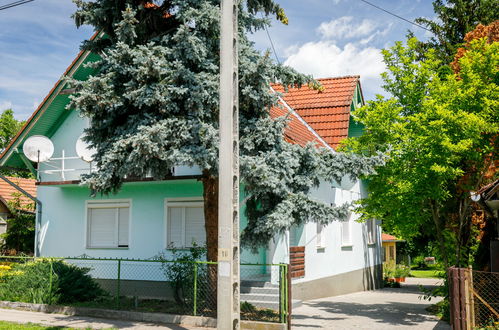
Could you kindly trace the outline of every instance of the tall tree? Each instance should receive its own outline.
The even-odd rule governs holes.
[[[366,128],[363,136],[349,140],[346,146],[366,156],[379,151],[388,151],[391,157],[376,175],[370,177],[371,195],[361,202],[361,210],[365,217],[382,218],[386,228],[409,239],[423,232],[436,238],[439,243],[440,253],[446,264],[468,265],[473,259],[473,249],[477,247],[472,232],[470,191],[475,191],[483,183],[484,177],[491,163],[497,160],[495,139],[499,130],[498,114],[499,100],[499,44],[483,38],[469,42],[466,52],[458,59],[460,70],[458,74],[443,74],[440,70],[441,60],[434,50],[430,50],[424,61],[418,61],[418,40],[409,38],[406,46],[399,42],[389,50],[383,50],[384,61],[389,69],[383,76],[384,87],[393,97],[386,99],[380,96],[353,114]]]
[[[8,144],[12,138],[16,135],[23,125],[24,123],[23,121],[19,121],[14,118],[14,113],[12,109],[5,109],[0,116],[0,149],[3,150]]]
[[[144,1],[95,0],[91,1],[75,1],[79,9],[74,16],[78,24],[89,24],[106,33],[106,38],[85,42],[84,47],[99,53],[102,59],[93,65],[99,72],[85,81],[71,81],[78,91],[71,99],[70,106],[90,118],[90,126],[87,130],[87,141],[98,150],[95,159],[100,170],[85,177],[84,181],[96,192],[110,193],[119,190],[126,176],[144,177],[149,173],[159,180],[166,177],[169,169],[178,164],[195,165],[202,168],[208,260],[217,260],[218,194],[218,152],[219,26],[220,0],[165,0],[152,3]],[[347,173],[354,177],[372,172],[375,165],[380,163],[380,157],[368,158],[337,153],[311,145],[303,147],[288,143],[283,139],[287,118],[271,119],[269,109],[278,105],[278,96],[270,91],[270,83],[278,80],[286,86],[307,84],[320,89],[311,77],[300,74],[288,67],[275,64],[267,53],[263,55],[256,51],[245,34],[262,28],[270,22],[267,18],[257,18],[256,11],[277,15],[281,21],[287,20],[281,8],[271,0],[249,0],[239,4],[239,40],[240,164],[241,176],[247,198],[248,225],[243,234],[242,245],[253,248],[267,244],[274,235],[287,229],[292,225],[312,220],[327,223],[346,216],[348,205],[334,207],[312,199],[307,193],[319,183],[320,178],[338,180]]]
[[[417,23],[427,27],[434,35],[426,42],[421,42],[419,46],[421,47],[421,54],[425,54],[427,50],[431,48],[436,49],[438,55],[443,61],[444,65],[451,62],[458,47],[461,45],[466,34],[472,30],[479,24],[486,25],[494,21],[499,19],[499,7],[496,0],[434,0],[433,7],[436,17],[432,19],[421,17],[415,20]]]

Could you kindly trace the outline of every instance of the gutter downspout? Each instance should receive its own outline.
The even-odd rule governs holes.
[[[42,202],[35,197],[33,196],[18,185],[13,182],[3,175],[0,174],[0,178],[20,192],[36,203],[36,210],[37,210],[35,222],[35,245],[34,247],[35,257],[38,257],[40,253],[39,252],[38,235],[42,217]]]

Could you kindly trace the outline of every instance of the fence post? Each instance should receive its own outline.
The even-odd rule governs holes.
[[[289,264],[285,266],[286,284],[286,290],[287,288],[286,297],[287,318],[287,326],[288,330],[291,330],[291,325],[292,305],[292,296],[291,275],[291,265]]]
[[[116,302],[117,308],[121,307],[120,306],[120,286],[121,268],[121,259],[118,259],[117,274],[117,285]]]
[[[284,323],[285,322],[284,311],[284,299],[285,293],[284,289],[285,285],[284,280],[284,273],[283,266],[284,268],[283,264],[279,265],[279,315],[280,323]]]
[[[472,293],[470,290],[470,285],[469,281],[470,277],[469,273],[469,269],[463,269],[464,292],[465,314],[466,330],[471,330],[471,317],[470,302],[471,296],[470,298],[470,293]]]
[[[471,329],[475,329],[475,315],[474,296],[474,291],[473,274],[473,270],[471,264],[469,267],[469,287],[470,307],[470,313]]]
[[[197,312],[197,272],[198,264],[196,260],[194,263],[194,281],[193,285],[194,289],[193,296],[193,315],[196,316]]]
[[[51,259],[49,259],[50,268],[49,279],[49,297],[50,301],[46,302],[50,304],[52,303],[51,299],[52,300],[53,280],[53,260]]]

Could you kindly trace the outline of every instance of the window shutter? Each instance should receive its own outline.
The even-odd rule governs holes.
[[[169,207],[168,210],[168,246],[179,247],[183,246],[182,242],[183,222],[183,207]]]
[[[204,216],[204,212],[202,207],[185,207],[185,246],[192,246],[194,241],[197,246],[205,246],[206,242],[205,225]]]
[[[129,243],[128,241],[129,239],[129,209],[128,207],[126,208],[118,208],[118,246],[121,247],[128,247]]]
[[[116,213],[115,209],[109,209],[101,208],[95,209],[91,208],[88,209],[89,217],[89,238],[88,245],[92,247],[115,247],[117,242],[116,231],[115,233],[116,217]]]

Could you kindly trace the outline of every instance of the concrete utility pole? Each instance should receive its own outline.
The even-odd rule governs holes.
[[[219,169],[219,207],[218,242],[218,274],[217,297],[217,328],[227,330],[240,328],[240,310],[239,295],[240,291],[239,246],[239,139],[238,116],[238,53],[237,49],[238,39],[237,35],[238,31],[237,16],[238,11],[237,0],[222,0],[221,7],[220,65],[220,115],[219,120],[220,128]]]

